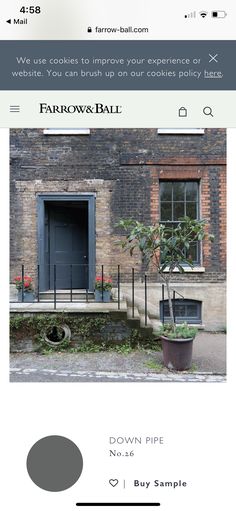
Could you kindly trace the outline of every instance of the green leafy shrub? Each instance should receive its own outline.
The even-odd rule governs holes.
[[[173,331],[172,325],[168,323],[163,325],[160,329],[158,333],[160,336],[164,336],[170,339],[180,339],[195,338],[196,335],[198,330],[194,327],[188,326],[187,323],[184,323],[175,327],[175,331]]]
[[[150,264],[154,266],[165,284],[167,291],[171,325],[171,328],[176,338],[175,328],[176,329],[170,285],[174,270],[178,270],[181,274],[185,272],[185,266],[192,268],[194,267],[190,252],[191,244],[207,239],[214,242],[214,236],[206,231],[206,222],[204,219],[200,220],[192,219],[187,216],[180,218],[178,223],[174,227],[172,222],[158,223],[148,226],[133,219],[120,220],[117,226],[123,229],[125,233],[125,237],[118,241],[119,244],[124,251],[129,251],[131,258],[135,251],[139,251],[143,264],[148,268]]]
[[[55,352],[88,352],[114,351],[126,353],[136,349],[143,349],[160,350],[158,342],[153,340],[153,336],[143,338],[142,332],[136,329],[128,330],[128,334],[123,340],[118,342],[114,338],[110,338],[109,325],[113,320],[109,315],[99,314],[93,316],[89,315],[67,314],[60,313],[56,314],[36,314],[32,315],[12,314],[10,320],[10,338],[15,341],[29,338],[33,340],[35,344],[35,350],[44,354],[49,354]],[[64,324],[68,325],[72,333],[71,340],[66,339],[57,346],[49,346],[45,340],[44,335],[51,327],[55,326],[59,327]],[[125,323],[122,319],[121,324]]]

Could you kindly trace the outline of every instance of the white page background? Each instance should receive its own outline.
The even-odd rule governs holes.
[[[235,198],[236,130],[228,130],[228,270],[229,274],[228,297],[228,383],[86,383],[8,383],[8,250],[8,181],[9,177],[8,130],[3,128],[0,132],[1,178],[2,197],[1,202],[1,294],[1,391],[1,457],[4,483],[1,495],[4,511],[16,509],[27,511],[67,511],[74,508],[77,501],[160,501],[162,511],[186,511],[231,509],[229,481],[231,477],[233,490],[233,471],[230,467],[231,457],[233,463],[234,431],[232,420],[235,403],[235,337],[233,320],[235,313],[235,234],[236,202]],[[84,468],[80,479],[71,489],[58,493],[45,492],[34,485],[28,476],[25,463],[29,449],[39,439],[48,435],[65,435],[80,447],[84,460]],[[164,445],[152,448],[135,447],[135,456],[131,458],[109,458],[108,436],[142,436],[164,436]],[[133,487],[133,479],[146,480],[185,480],[189,483],[187,488],[147,490]],[[126,491],[119,485],[113,489],[108,482],[110,478],[126,479]]]

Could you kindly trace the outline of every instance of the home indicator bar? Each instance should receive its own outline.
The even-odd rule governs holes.
[[[130,503],[132,502],[124,503],[113,503],[115,502],[110,503],[106,502],[107,503],[76,503],[76,506],[99,506],[114,506],[119,507],[117,506],[124,507],[126,506],[131,507],[136,507],[134,506],[143,507],[155,507],[160,506],[160,503]]]

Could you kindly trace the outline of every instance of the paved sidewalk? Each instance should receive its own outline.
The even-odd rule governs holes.
[[[198,371],[210,371],[214,373],[219,373],[226,374],[226,334],[222,333],[210,333],[202,331],[203,332],[199,332],[194,341],[193,346],[193,364],[197,366]]]
[[[171,382],[193,382],[202,383],[225,382],[226,378],[221,375],[215,375],[203,373],[198,374],[176,373],[171,373],[167,374],[161,373],[124,373],[120,372],[90,371],[79,371],[75,372],[61,369],[60,371],[43,369],[42,370],[33,368],[29,369],[17,368],[12,368],[11,373],[10,382],[137,382],[141,383],[148,382],[160,382],[164,383]]]
[[[200,332],[194,342],[193,361],[192,373],[172,373],[162,366],[162,352],[137,350],[127,354],[122,354],[115,352],[83,353],[57,353],[46,355],[20,353],[11,355],[11,381],[40,381],[44,382],[63,381],[150,381],[171,381],[188,382],[225,381],[226,366],[225,359],[225,346],[226,336],[222,334],[215,334]]]

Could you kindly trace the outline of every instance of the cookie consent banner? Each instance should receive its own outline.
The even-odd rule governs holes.
[[[106,41],[0,41],[0,63],[1,69],[0,90],[8,90],[137,90],[236,90],[236,69],[233,65],[236,48],[236,41],[109,41],[108,45]]]

